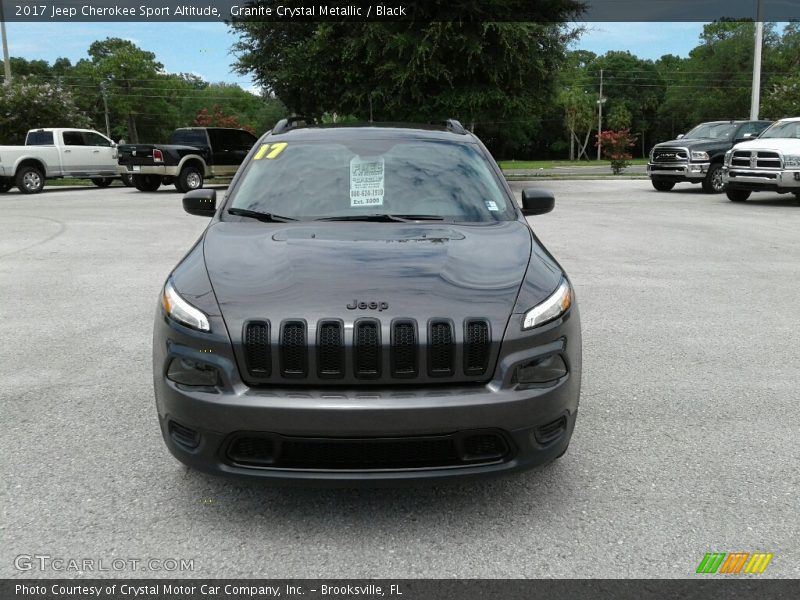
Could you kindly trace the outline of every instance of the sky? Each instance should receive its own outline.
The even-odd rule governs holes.
[[[69,58],[73,63],[87,56],[88,47],[93,41],[110,37],[129,39],[143,49],[153,52],[168,72],[187,72],[196,74],[211,82],[236,83],[246,89],[256,89],[250,77],[236,74],[230,68],[236,57],[231,53],[231,47],[238,39],[224,23],[209,22],[191,23],[25,23],[6,23],[10,55],[30,59],[43,59],[51,62],[60,57]],[[602,54],[610,50],[627,50],[641,58],[656,60],[667,53],[685,57],[697,44],[703,23],[601,23],[593,22],[582,24],[587,30],[573,47]]]

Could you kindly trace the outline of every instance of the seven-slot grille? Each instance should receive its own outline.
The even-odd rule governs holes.
[[[733,168],[782,169],[782,161],[779,153],[772,151],[755,151],[737,150],[733,152],[730,165]]]
[[[288,320],[274,326],[267,320],[250,321],[245,324],[241,346],[248,380],[265,383],[276,378],[297,379],[342,379],[348,376],[367,381],[381,379],[410,380],[426,376],[432,378],[453,378],[461,376],[471,379],[487,375],[492,348],[491,329],[486,319],[465,319],[459,333],[450,319],[432,319],[422,326],[412,319],[395,319],[389,325],[387,339],[382,339],[382,323],[376,318],[363,318],[355,321],[350,329],[339,319],[322,319],[309,333],[309,325],[303,320]]]

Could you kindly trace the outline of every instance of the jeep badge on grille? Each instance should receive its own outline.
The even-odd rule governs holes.
[[[389,308],[388,303],[383,301],[379,302],[374,301],[366,302],[355,299],[349,304],[345,306],[349,310],[354,310],[358,309],[365,310],[377,310],[381,312]]]

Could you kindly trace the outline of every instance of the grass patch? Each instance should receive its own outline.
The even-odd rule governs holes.
[[[567,167],[571,168],[592,167],[604,167],[611,168],[610,161],[605,160],[597,161],[596,160],[588,161],[583,160],[579,161],[560,160],[538,161],[525,161],[503,160],[498,162],[499,166],[504,170],[527,170],[550,169]],[[646,165],[648,160],[644,158],[630,160],[632,165]]]

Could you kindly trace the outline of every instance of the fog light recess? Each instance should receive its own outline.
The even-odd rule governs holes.
[[[556,381],[567,375],[568,371],[567,367],[563,358],[559,353],[537,358],[518,367],[515,376],[516,382],[520,384],[540,384],[551,383]]]
[[[167,372],[167,378],[176,383],[189,386],[195,386],[212,387],[217,385],[219,381],[219,373],[215,367],[184,358],[173,358],[170,362]]]

